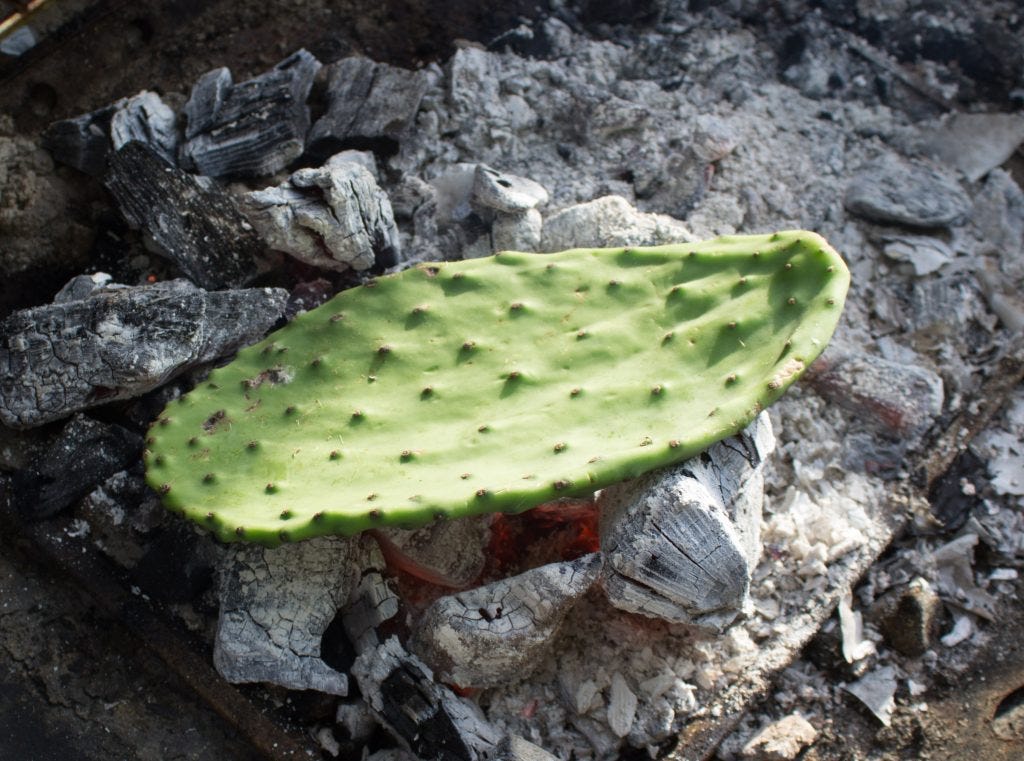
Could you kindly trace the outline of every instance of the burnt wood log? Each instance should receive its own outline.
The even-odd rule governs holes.
[[[481,761],[495,756],[504,735],[485,719],[476,704],[458,696],[450,689],[434,681],[431,671],[420,659],[406,651],[396,637],[391,637],[382,644],[360,655],[353,666],[352,673],[364,698],[380,721],[420,759],[451,761]]]
[[[162,254],[198,285],[210,289],[241,286],[253,280],[257,273],[256,259],[264,250],[261,240],[228,193],[211,183],[205,184],[195,177],[170,165],[144,143],[129,142],[111,156],[105,182],[129,224],[146,232],[158,246]]]
[[[306,101],[315,77],[321,66],[319,60],[301,48],[265,74],[241,83],[234,84],[227,68],[213,69],[198,80],[184,109],[186,119],[185,142],[181,152],[181,161],[186,168],[211,177],[261,177],[278,172],[303,153],[311,116]]]
[[[600,574],[601,560],[599,554],[593,553],[572,561],[553,563],[480,587],[438,599],[425,612],[415,629],[410,648],[434,669],[440,679],[462,686],[486,687],[500,685],[526,677],[539,664],[572,606],[595,582]]]
[[[321,167],[299,169],[282,185],[248,193],[243,198],[243,206],[253,224],[271,248],[285,252],[306,263],[319,268],[340,271],[351,269],[363,272],[377,264],[383,268],[397,264],[400,252],[400,241],[390,202],[369,171],[341,154]]]
[[[52,123],[43,133],[42,144],[56,160],[95,177],[101,177],[107,169],[108,158],[112,151],[132,141],[144,142],[169,163],[175,164],[178,142],[177,119],[172,109],[165,104],[155,92],[143,91],[135,96],[118,100],[114,103],[86,114]]]
[[[261,337],[283,315],[288,293],[280,289],[250,289],[207,293],[183,279],[139,287],[106,287],[97,289],[86,298],[27,309],[12,314],[0,324],[0,421],[13,428],[27,428],[54,421],[80,410],[145,393],[192,366],[229,354]]]
[[[359,574],[359,567],[350,560],[356,540],[337,537],[320,537],[271,549],[255,545],[232,545],[222,567],[220,591],[220,613],[214,647],[214,664],[220,674],[231,683],[267,682],[298,690],[310,689],[341,696],[348,695],[348,678],[325,663],[320,657],[322,638],[339,608],[346,602]]]
[[[452,520],[437,521],[417,529],[404,529],[396,527],[379,528],[371,532],[378,542],[385,557],[391,565],[431,583],[446,587],[464,588],[480,576],[486,561],[485,553],[491,537],[492,515],[481,515]]]
[[[748,603],[750,577],[760,554],[759,530],[763,497],[763,463],[775,444],[768,416],[763,412],[745,431],[715,444],[697,457],[608,488],[598,497],[601,511],[601,551],[606,555],[603,582],[609,600],[618,608],[643,615],[720,630],[732,622]]]
[[[327,111],[315,124],[309,134],[309,149],[314,155],[326,157],[345,147],[367,148],[383,144],[391,152],[412,123],[429,83],[428,77],[424,72],[407,70],[357,57],[349,57],[328,65]]]

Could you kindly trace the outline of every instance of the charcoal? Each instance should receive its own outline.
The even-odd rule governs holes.
[[[395,637],[390,637],[381,645],[360,655],[353,667],[352,673],[362,694],[382,723],[420,759],[442,759],[446,761],[475,761],[492,758],[503,737],[501,733],[485,719],[475,704],[458,696],[448,688],[435,682],[429,668],[417,657],[408,653]]]
[[[175,114],[155,92],[143,91],[134,97],[121,99],[95,111],[51,124],[43,134],[43,145],[56,160],[98,178],[104,174],[111,151],[133,141],[145,143],[169,163],[175,164],[178,140]]]
[[[346,634],[357,652],[361,655],[376,648],[382,640],[379,631],[382,625],[394,618],[399,610],[399,599],[384,576],[385,564],[384,558],[376,542],[364,535],[357,547],[356,566],[362,569],[362,575],[342,612],[342,620]]]
[[[957,181],[950,173],[923,161],[910,161],[891,156],[870,163],[861,168],[853,178],[846,189],[844,203],[848,211],[870,220],[883,223],[892,223],[918,228],[926,228],[953,225],[963,220],[970,210],[970,200]]]
[[[476,167],[473,180],[473,200],[480,205],[504,214],[516,214],[521,213],[547,202],[548,194],[545,188],[532,180],[514,175],[503,173],[481,164]]]
[[[415,630],[410,648],[432,667],[441,680],[463,686],[483,687],[496,686],[528,676],[550,648],[558,630],[572,606],[597,581],[601,565],[600,555],[593,553],[576,560],[549,564],[487,585],[438,599],[424,613]]]
[[[363,271],[375,266],[388,267],[397,263],[400,251],[399,236],[388,197],[378,186],[371,173],[341,153],[321,167],[300,169],[279,186],[251,192],[244,196],[243,205],[252,223],[271,248],[285,252],[306,263],[319,268],[340,271],[351,269]]]
[[[103,273],[96,273],[92,275],[79,275],[67,282],[53,298],[55,304],[71,302],[81,300],[86,298],[99,288],[108,285],[111,281],[110,275]]]
[[[349,57],[328,65],[327,112],[316,122],[309,134],[309,148],[314,155],[326,156],[347,145],[362,147],[370,142],[383,140],[397,142],[411,125],[429,84],[427,75],[357,57]]]
[[[856,352],[846,352],[836,348],[826,354],[810,368],[807,377],[814,389],[831,401],[855,413],[858,420],[891,437],[897,438],[910,446],[929,428],[942,410],[944,401],[944,389],[942,379],[934,372],[926,368]]]
[[[211,289],[241,286],[251,281],[257,274],[256,258],[263,252],[263,245],[255,231],[238,209],[230,195],[218,187],[201,183],[197,178],[171,166],[152,149],[139,142],[130,142],[112,154],[105,182],[129,224],[142,229],[153,239],[163,255],[175,263],[180,270],[201,287]]]
[[[119,425],[102,423],[78,413],[67,423],[54,443],[30,468],[15,475],[16,504],[22,514],[35,519],[51,517],[87,495],[95,486],[139,459],[143,446],[141,436]]]
[[[95,177],[101,176],[106,170],[110,144],[109,134],[111,121],[121,101],[73,118],[54,122],[42,134],[42,144],[51,154],[55,160]]]
[[[748,603],[750,577],[760,555],[759,531],[763,498],[763,463],[775,444],[768,416],[763,412],[745,431],[715,444],[698,457],[603,490],[598,500],[601,511],[601,548],[605,556],[603,579],[608,599],[618,608],[644,615],[719,631],[732,622]]]
[[[310,117],[306,100],[321,64],[307,51],[299,50],[259,77],[235,85],[227,68],[216,69],[201,77],[194,87],[184,110],[187,121],[184,146],[181,151],[181,161],[186,168],[207,176],[219,178],[262,177],[278,172],[303,153]]]
[[[359,576],[359,567],[351,561],[355,540],[338,537],[320,537],[271,549],[255,545],[237,544],[230,548],[221,572],[220,599],[221,608],[214,648],[214,664],[220,674],[231,683],[267,682],[298,690],[310,689],[341,696],[348,695],[348,676],[331,668],[321,658],[321,640],[339,608],[344,604]]]
[[[165,104],[155,92],[143,91],[137,95],[121,102],[110,123],[110,137],[112,148],[116,150],[131,142],[138,142],[146,144],[158,155],[170,164],[176,164],[178,144],[177,118],[173,110]]]
[[[112,286],[98,289],[85,299],[17,311],[0,323],[0,422],[17,429],[37,426],[107,402],[139,396],[190,367],[222,357],[260,338],[284,312],[288,293],[280,289],[252,289],[217,292],[202,291],[183,279],[139,287]]]
[[[484,554],[491,537],[491,515],[482,515],[447,521],[439,521],[417,529],[383,528],[373,532],[389,564],[425,580],[443,586],[457,588],[465,587],[478,577],[483,569],[486,559]]]

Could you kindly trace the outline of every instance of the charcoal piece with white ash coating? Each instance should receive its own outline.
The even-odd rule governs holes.
[[[210,182],[206,182],[170,165],[151,148],[140,142],[129,142],[111,155],[104,183],[114,197],[123,216],[132,227],[143,230],[154,242],[163,256],[170,260],[188,277],[203,288],[212,289],[241,286],[251,282],[257,276],[257,259],[264,251],[263,243],[228,193]]]
[[[351,669],[360,691],[381,722],[419,758],[467,761],[480,761],[493,758],[504,736],[498,729],[488,722],[476,704],[455,694],[452,690],[436,682],[430,669],[417,657],[408,653],[395,636],[391,637],[382,644],[359,655]]]
[[[189,368],[228,354],[262,336],[283,315],[288,293],[280,289],[249,289],[218,292],[205,292],[182,279],[138,287],[114,286],[98,288],[85,298],[31,308],[12,313],[0,325],[0,422],[14,428],[29,428],[66,417],[74,412],[118,400],[139,396]]]
[[[429,84],[428,76],[422,71],[412,71],[358,57],[348,57],[327,66],[327,111],[312,127],[308,136],[309,150],[315,155],[326,156],[346,145],[356,145],[361,148],[373,143],[396,143],[410,127]]]
[[[400,601],[385,575],[385,561],[377,542],[364,533],[359,539],[353,557],[354,564],[361,569],[361,575],[341,613],[344,629],[357,654],[362,654],[376,648],[382,640],[380,628],[399,614]]]
[[[601,549],[605,556],[603,582],[607,596],[615,607],[651,617],[718,630],[725,629],[748,604],[750,577],[760,554],[759,532],[763,497],[763,464],[775,445],[769,418],[763,411],[743,432],[715,444],[696,457],[605,489],[598,498],[601,511]]]
[[[186,120],[185,142],[181,150],[181,162],[186,168],[211,177],[259,177],[277,173],[302,154],[310,121],[309,109],[306,103],[314,78],[321,67],[320,62],[304,49],[300,49],[265,73],[246,82],[234,83],[230,71],[224,67],[208,72],[197,81],[184,108]]]
[[[434,669],[441,680],[462,686],[485,687],[496,686],[525,677],[539,664],[550,647],[559,627],[575,602],[593,586],[600,573],[601,561],[600,554],[592,553],[572,561],[553,563],[480,587],[438,599],[425,612],[415,628],[410,648]]]
[[[389,199],[368,170],[342,152],[321,167],[300,169],[281,185],[247,193],[242,198],[242,208],[268,245],[315,267],[337,271],[370,269],[375,263],[382,269],[392,266],[399,261],[401,243]]]
[[[358,577],[359,567],[351,561],[355,540],[325,537],[272,549],[242,544],[232,546],[222,567],[220,593],[221,607],[214,647],[214,665],[223,677],[233,683],[267,682],[298,690],[310,689],[341,696],[348,695],[348,678],[321,660],[321,640],[339,608],[345,603]]]

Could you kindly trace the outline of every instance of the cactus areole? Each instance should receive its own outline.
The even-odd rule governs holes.
[[[827,344],[841,312],[850,276],[840,256],[817,234],[794,231],[650,248],[578,249],[552,254],[500,253],[490,258],[420,265],[343,292],[250,348],[166,409],[148,432],[147,479],[168,506],[225,539],[274,544],[328,534],[350,534],[381,525],[416,526],[428,521],[483,513],[522,511],[554,498],[584,493],[688,457],[745,427],[763,408],[775,401]]]

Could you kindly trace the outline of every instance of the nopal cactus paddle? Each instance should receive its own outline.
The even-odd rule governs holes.
[[[227,540],[245,539],[269,545],[326,534],[350,534],[379,525],[413,526],[437,518],[529,508],[552,498],[590,491],[692,455],[747,425],[759,411],[779,397],[826,345],[840,314],[850,276],[840,256],[818,235],[805,232],[786,232],[649,248],[574,250],[553,254],[500,253],[491,258],[422,265],[344,292],[248,349],[165,410],[149,432],[147,478],[168,505]]]

